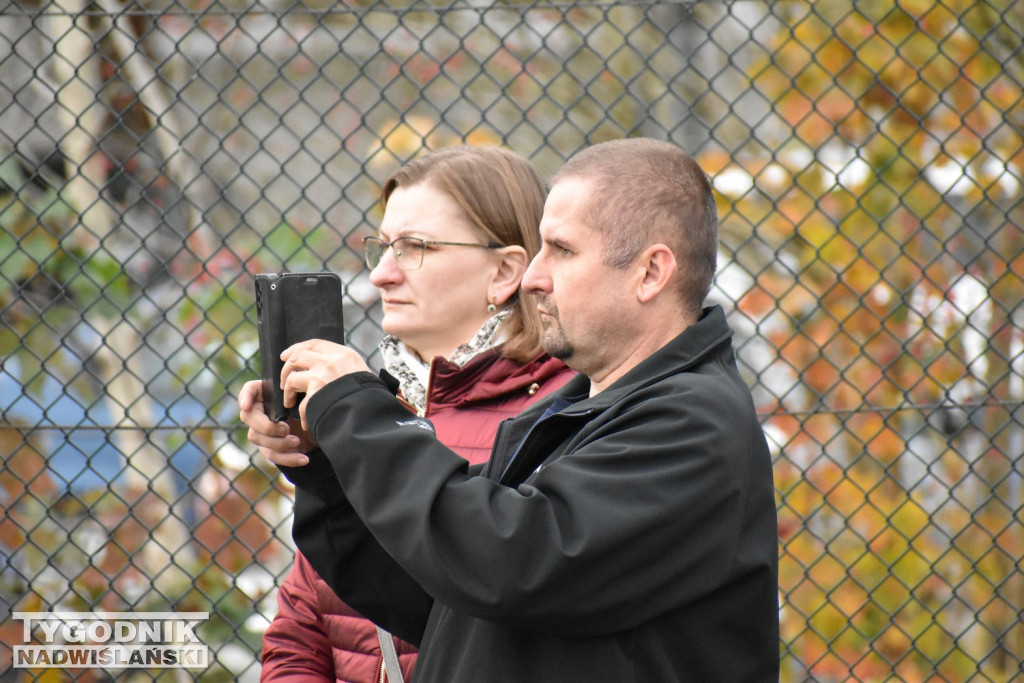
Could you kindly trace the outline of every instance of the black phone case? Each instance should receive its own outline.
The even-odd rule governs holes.
[[[344,344],[341,278],[332,273],[287,273],[283,274],[256,274],[255,285],[259,348],[264,411],[274,422],[299,417],[297,405],[302,399],[300,395],[294,408],[286,409],[283,404],[283,393],[280,382],[284,362],[280,359],[281,353],[292,344],[311,339],[321,339]]]

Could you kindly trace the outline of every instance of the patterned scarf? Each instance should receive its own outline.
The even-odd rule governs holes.
[[[425,412],[430,372],[430,362],[425,361],[396,337],[387,334],[379,344],[385,370],[399,381],[400,393],[401,397],[416,409],[421,417]],[[500,325],[511,313],[511,309],[503,309],[488,319],[470,341],[456,348],[448,360],[457,366],[462,367],[480,353],[503,343],[505,339],[497,332]]]

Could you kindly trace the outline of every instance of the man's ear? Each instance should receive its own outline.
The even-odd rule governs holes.
[[[641,276],[637,288],[637,298],[642,303],[646,303],[652,300],[662,292],[674,278],[678,270],[678,264],[674,254],[670,248],[663,244],[658,243],[650,246],[642,254],[638,261]]]
[[[495,250],[501,257],[488,289],[488,301],[500,307],[518,291],[524,274],[529,264],[527,253],[523,247],[516,245],[512,245]]]

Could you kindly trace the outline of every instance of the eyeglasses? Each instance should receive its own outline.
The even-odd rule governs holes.
[[[390,242],[385,241],[377,237],[370,236],[363,238],[364,256],[366,264],[371,270],[377,267],[387,249],[392,248],[396,262],[399,268],[406,271],[413,271],[419,269],[422,265],[424,253],[429,246],[459,246],[492,249],[502,248],[504,245],[495,242],[484,244],[426,240],[413,237],[400,237]]]

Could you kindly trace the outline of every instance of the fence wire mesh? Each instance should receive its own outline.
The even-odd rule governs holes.
[[[257,371],[253,273],[329,268],[344,278],[349,340],[375,362],[380,309],[359,255],[359,239],[376,231],[378,184],[421,150],[458,143],[506,145],[531,158],[546,176],[585,144],[637,134],[674,141],[699,158],[718,192],[723,238],[713,300],[725,306],[739,337],[738,354],[773,447],[779,518],[782,680],[1009,680],[1021,675],[1024,597],[1024,408],[1024,4],[1007,0],[755,2],[279,2],[28,0],[0,3],[0,458],[0,666],[12,679],[60,679],[44,667],[12,669],[11,643],[23,642],[18,611],[208,611],[211,617],[200,629],[213,659],[202,680],[256,680],[262,631],[276,610],[275,589],[291,566],[290,488],[252,449],[238,425],[235,393]],[[112,673],[63,671],[89,681]]]

